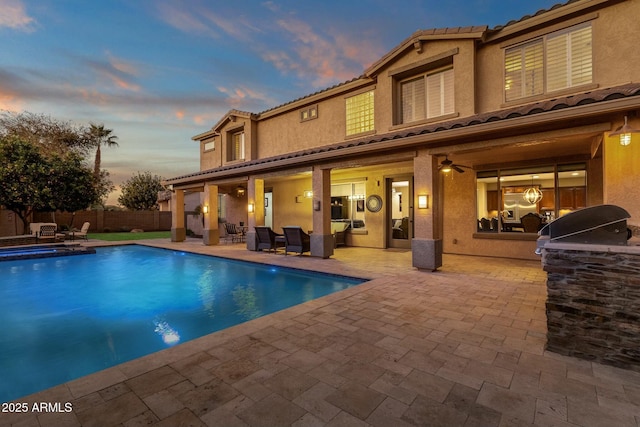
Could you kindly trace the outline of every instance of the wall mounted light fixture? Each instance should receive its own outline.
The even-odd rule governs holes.
[[[303,198],[304,197],[300,195],[296,195],[295,198],[295,202],[298,203],[302,203]]]
[[[246,191],[244,187],[240,186],[239,185],[236,189],[236,193],[237,197],[241,197],[245,195],[245,191]]]
[[[308,190],[304,191],[304,197],[307,198],[312,198],[313,194],[313,191],[311,190]]]
[[[206,214],[209,212],[209,207],[208,205],[204,205],[202,209],[202,212]]]
[[[428,202],[429,200],[428,195],[418,195],[418,208],[421,209],[428,209],[429,205]]]
[[[624,124],[618,128],[613,132],[608,135],[611,136],[619,136],[621,146],[628,146],[631,142],[631,138],[633,133],[640,133],[640,130],[635,129],[628,125],[628,120],[626,115],[624,118]]]
[[[255,209],[255,204],[253,203],[248,203],[248,213],[254,213]]]

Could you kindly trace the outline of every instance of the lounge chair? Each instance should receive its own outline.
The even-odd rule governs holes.
[[[89,230],[90,226],[90,222],[84,222],[83,225],[79,231],[73,231],[72,234],[72,239],[76,240],[75,239],[76,237],[83,238],[88,241],[88,237],[87,234]]]
[[[281,238],[284,236],[275,232],[269,227],[263,226],[257,226],[253,228],[255,228],[257,239],[257,251],[264,250],[272,251],[276,252],[278,248],[284,246],[284,242],[280,239],[276,239],[279,237]]]
[[[300,256],[305,252],[310,252],[310,236],[302,230],[302,228],[298,226],[285,226],[283,230],[285,238],[285,255],[289,252],[298,252]]]
[[[243,232],[237,228],[235,224],[233,223],[224,223],[226,232],[225,241],[228,241],[228,239],[231,239],[232,243],[237,242],[241,242],[244,236]]]

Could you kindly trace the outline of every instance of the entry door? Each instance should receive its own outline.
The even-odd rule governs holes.
[[[403,248],[411,248],[411,240],[413,236],[413,176],[398,176],[400,177],[387,178],[387,207],[386,215],[387,221],[387,241],[388,247]]]

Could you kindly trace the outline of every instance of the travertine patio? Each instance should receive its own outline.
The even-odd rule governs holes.
[[[148,244],[301,268],[372,278],[365,284],[234,327],[39,393],[20,401],[72,403],[73,411],[65,413],[0,414],[0,425],[37,426],[188,426],[525,426],[637,426],[640,421],[640,374],[545,352],[545,276],[538,262],[445,255],[443,268],[436,273],[413,271],[410,252],[359,248],[339,248],[332,259],[253,253],[236,244],[205,247],[198,241],[176,244],[159,239]]]

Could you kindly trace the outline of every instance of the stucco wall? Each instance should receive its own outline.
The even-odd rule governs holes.
[[[618,136],[606,137],[603,143],[605,160],[604,173],[604,203],[617,205],[628,211],[632,218],[627,223],[636,226],[640,226],[640,134],[632,134],[632,143],[627,146],[620,145]],[[640,119],[634,118],[628,122],[634,129],[640,129]],[[614,129],[623,123],[614,124]]]

